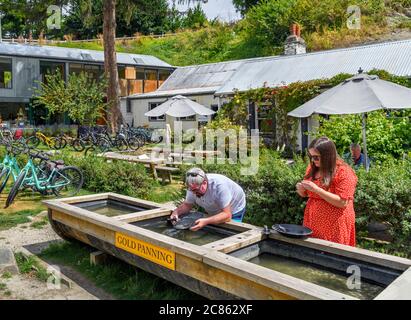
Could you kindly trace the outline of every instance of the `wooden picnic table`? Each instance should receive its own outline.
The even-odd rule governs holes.
[[[171,184],[172,182],[172,173],[176,173],[181,170],[178,168],[167,166],[166,160],[162,158],[157,158],[141,159],[136,156],[120,154],[115,152],[108,152],[101,155],[110,160],[125,161],[133,163],[140,163],[151,169],[152,174],[154,179],[157,180],[158,178],[158,172],[162,173],[161,174],[162,183],[164,184],[167,178]]]
[[[102,156],[109,160],[120,160],[135,163],[139,163],[144,164],[149,166],[152,171],[154,179],[158,179],[157,168],[158,165],[163,164],[165,163],[165,159],[159,158],[141,159],[136,156],[126,155],[120,154],[113,152],[109,152],[102,154]]]

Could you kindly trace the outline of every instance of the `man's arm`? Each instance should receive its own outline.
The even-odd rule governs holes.
[[[178,216],[179,216],[186,213],[190,212],[193,206],[194,205],[187,202],[185,200],[181,205],[174,210],[170,217],[172,219],[177,219],[178,221]]]
[[[197,231],[209,224],[221,224],[232,221],[231,220],[232,216],[231,206],[228,206],[222,210],[222,212],[207,218],[203,218],[196,221],[196,224],[189,230],[196,231]]]

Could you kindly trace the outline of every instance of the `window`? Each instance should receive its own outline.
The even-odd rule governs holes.
[[[149,117],[149,121],[151,122],[160,121],[165,121],[165,115],[158,117]],[[152,102],[150,103],[149,104],[149,111],[150,111],[154,109],[163,103],[164,102]]]
[[[74,74],[78,75],[83,72],[86,73],[87,77],[91,79],[100,80],[104,73],[103,66],[99,65],[89,64],[84,64],[70,63],[69,68],[69,74]]]
[[[69,73],[70,75],[74,73],[74,74],[78,75],[79,74],[83,71],[83,66],[82,64],[70,63],[69,68]]]
[[[0,89],[12,89],[12,59],[4,58],[0,58]]]
[[[214,120],[217,115],[217,113],[219,109],[218,105],[215,104],[211,105],[211,110],[215,112],[217,112],[211,116],[211,120]]]
[[[161,86],[168,78],[171,74],[171,71],[167,70],[159,70],[159,86]]]
[[[134,80],[129,80],[130,87],[129,94],[130,95],[143,93],[144,92],[143,88],[144,78],[145,77],[144,73],[144,69],[138,68],[136,68],[136,79]]]
[[[132,100],[128,99],[126,101],[126,111],[127,113],[131,113],[132,112],[131,107],[131,101]]]
[[[87,74],[88,78],[96,80],[96,81],[100,79],[103,75],[102,67],[98,65],[84,65],[84,72]]]
[[[194,116],[184,117],[176,118],[177,121],[196,121],[196,115],[192,115]]]
[[[59,71],[63,79],[65,79],[65,63],[46,61],[40,61],[40,73],[42,82],[46,82],[46,75],[50,74],[54,74]]]
[[[157,70],[152,70],[147,69],[146,71],[145,69],[144,91],[145,93],[150,92],[157,90],[158,86],[158,74]]]

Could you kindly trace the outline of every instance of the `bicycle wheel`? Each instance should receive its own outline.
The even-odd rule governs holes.
[[[95,146],[92,145],[92,146],[87,147],[85,150],[85,154],[84,154],[86,157],[92,155],[94,155],[95,150],[96,150]]]
[[[116,148],[120,151],[124,151],[128,149],[128,144],[126,140],[122,138],[117,138],[115,141]]]
[[[137,150],[144,145],[144,141],[137,137],[132,137],[128,139],[128,144],[131,149],[136,151]]]
[[[104,138],[102,138],[98,140],[96,147],[96,149],[102,153],[103,153],[111,149],[112,148],[112,144],[111,143],[108,139]]]
[[[60,140],[62,145],[61,144],[61,149],[64,149],[67,145],[67,139],[63,137],[58,137],[60,138],[56,138]]]
[[[147,143],[148,141],[147,136],[141,132],[139,132],[135,134],[135,138],[136,138],[143,142],[143,145]]]
[[[56,138],[54,137],[50,139],[52,141],[51,145],[53,146],[52,148],[56,150],[58,150],[62,149],[64,145],[64,141],[60,138]]]
[[[82,172],[76,167],[69,166],[58,170],[53,178],[50,186],[54,194],[59,197],[71,197],[77,194],[80,190],[82,186],[84,181]],[[58,186],[60,183],[62,186]]]
[[[78,139],[74,139],[71,145],[75,151],[80,152],[84,151],[85,147],[85,145],[82,140]]]
[[[158,144],[162,142],[163,140],[163,136],[157,136],[153,138],[153,135],[150,139],[150,142],[156,144]]]
[[[1,194],[7,184],[8,181],[11,173],[11,169],[7,167],[4,167],[1,172],[0,175],[0,192]]]
[[[33,136],[29,137],[26,141],[26,144],[31,148],[36,148],[38,147],[40,143],[40,139],[39,138],[35,136]]]
[[[16,181],[12,187],[7,198],[5,206],[5,209],[9,207],[13,202],[23,184],[24,180],[26,176],[26,171],[22,171],[19,175]]]

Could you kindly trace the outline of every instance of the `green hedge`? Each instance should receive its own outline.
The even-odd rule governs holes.
[[[113,162],[108,162],[104,159],[93,156],[81,157],[64,154],[60,157],[65,161],[67,165],[73,165],[78,167],[83,171],[84,177],[84,184],[83,188],[93,192],[112,192],[139,198],[147,198],[154,185],[153,179],[148,175],[144,166],[140,164],[133,164],[121,161]]]
[[[245,191],[247,199],[247,210],[244,221],[248,223],[259,225],[271,225],[278,222],[287,223],[302,223],[302,219],[305,205],[305,201],[299,197],[295,190],[296,183],[300,181],[305,172],[306,166],[301,159],[296,159],[296,163],[292,165],[288,165],[282,160],[277,152],[270,151],[262,148],[260,157],[258,174],[251,176],[247,176],[241,175],[239,165],[224,164],[206,165],[200,166],[208,173],[219,173],[227,176],[241,185]],[[184,168],[183,171],[187,170],[189,168]]]
[[[247,211],[244,221],[253,224],[270,226],[275,223],[302,223],[306,201],[299,197],[295,190],[295,184],[303,178],[307,164],[298,157],[293,165],[286,165],[274,151],[262,150],[260,159],[259,170],[257,174],[251,177],[240,175],[240,166],[227,164],[221,165],[207,165],[201,166],[207,173],[222,173],[240,184],[245,189],[247,200]],[[357,171],[358,181],[355,197],[355,208],[357,219],[357,231],[366,231],[367,224],[372,221],[385,222],[391,226],[391,233],[396,243],[409,242],[411,234],[411,161],[390,160],[381,165],[373,166],[368,174],[362,169]]]

